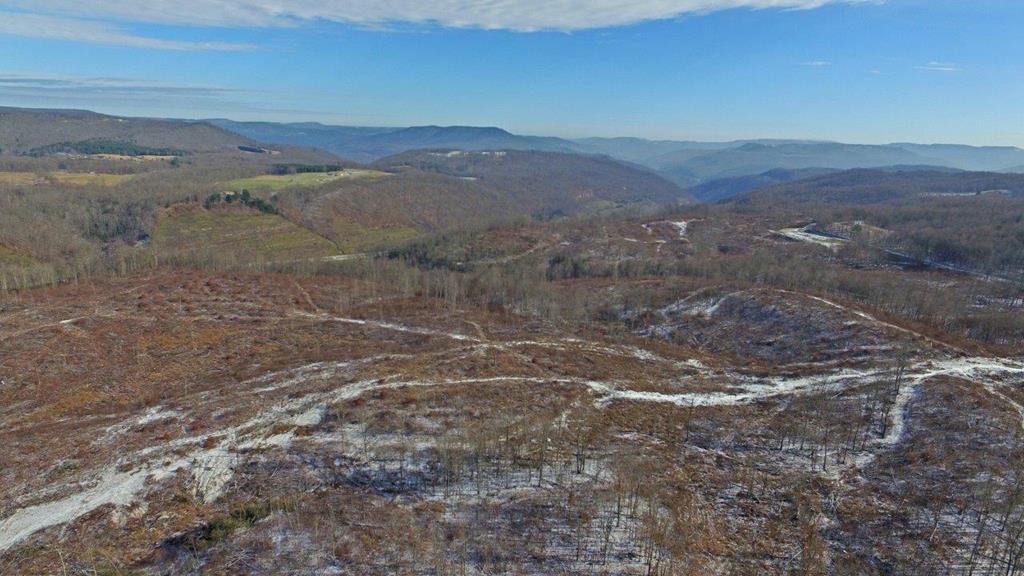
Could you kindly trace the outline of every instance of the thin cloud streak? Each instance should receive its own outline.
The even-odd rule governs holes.
[[[918,70],[940,72],[945,72],[949,73],[962,71],[961,67],[955,63],[941,62],[933,61],[923,65],[914,67]]]
[[[630,25],[646,21],[670,19],[686,14],[705,13],[738,8],[759,9],[813,9],[832,4],[878,3],[878,0],[490,0],[486,2],[475,0],[256,0],[92,0],[85,7],[80,0],[0,0],[0,7],[7,6],[35,13],[62,17],[102,18],[122,22],[139,22],[188,26],[246,27],[287,27],[322,21],[372,26],[400,23],[435,25],[444,27],[529,32],[548,30],[569,32],[580,30]]]
[[[255,90],[221,86],[166,82],[117,77],[46,75],[0,71],[0,101],[5,105],[29,107],[81,108],[120,116],[171,117],[193,118],[228,117],[235,119],[293,121],[320,121],[333,118],[346,122],[380,121],[389,118],[387,114],[334,113],[326,110],[282,108],[276,105],[282,101],[305,101],[320,94],[301,92],[292,93],[278,90]]]
[[[197,42],[170,40],[134,35],[106,22],[18,12],[0,12],[0,34],[24,37],[64,40],[140,48],[185,51],[243,51],[255,49],[254,45],[219,42]]]
[[[245,93],[248,91],[226,87],[149,82],[144,80],[110,77],[70,76],[56,76],[4,73],[0,71],[0,87],[9,89],[70,90],[97,92],[152,92],[158,94],[173,93],[187,95],[225,95]]]
[[[251,100],[260,101],[263,93],[224,87],[182,84],[107,77],[52,76],[4,73],[0,71],[0,97],[4,102],[34,105],[44,102],[50,104],[93,107],[100,105],[120,105],[145,104],[155,106],[240,106]]]

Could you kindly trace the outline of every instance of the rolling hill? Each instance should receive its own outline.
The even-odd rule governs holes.
[[[742,212],[772,211],[791,214],[791,224],[813,222],[825,226],[833,222],[841,228],[868,228],[880,233],[887,256],[900,262],[989,278],[994,272],[1001,280],[1010,284],[1018,282],[1024,272],[1024,230],[1021,225],[1024,214],[1024,175],[977,172],[855,170],[760,188],[735,201],[731,207]]]
[[[245,137],[265,142],[316,147],[355,161],[372,162],[387,156],[413,150],[432,149],[477,151],[488,150],[532,150],[604,155],[650,168],[682,186],[692,186],[714,180],[762,174],[776,169],[797,170],[812,168],[839,170],[911,165],[944,167],[976,171],[1024,171],[1024,150],[1012,147],[979,147],[951,144],[925,144],[899,143],[880,145],[865,145],[803,140],[759,139],[722,142],[655,140],[628,137],[567,139],[513,134],[499,128],[426,126],[406,128],[331,126],[314,123],[280,124],[261,122],[237,122],[217,119],[209,122]]]
[[[1005,146],[999,147],[993,146],[979,147],[949,144],[933,144],[927,145],[907,143],[900,143],[891,145],[937,161],[943,165],[956,167],[964,170],[977,171],[1006,171],[1007,167],[1020,165],[1024,164],[1024,150],[1014,147]]]
[[[742,202],[867,204],[890,203],[926,198],[964,197],[989,194],[1019,197],[1024,194],[1024,175],[978,172],[868,170],[858,169],[760,188],[737,201]]]
[[[659,168],[659,159],[672,157],[687,158],[733,147],[739,144],[724,142],[719,143],[661,140],[656,141],[637,138],[588,138],[575,140],[574,144],[577,151],[594,154],[601,154],[647,166],[651,168]]]
[[[794,169],[775,169],[760,174],[719,179],[706,182],[687,189],[698,201],[710,203],[730,199],[756,189],[776,184],[795,181],[835,173],[833,169],[818,168]]]
[[[428,151],[410,152],[383,159],[376,164],[388,170],[412,169],[476,181],[509,196],[516,204],[531,213],[556,214],[573,214],[602,205],[619,205],[643,202],[662,204],[693,201],[691,197],[682,189],[649,170],[624,164],[607,157],[551,152],[509,150],[496,152]]]
[[[0,446],[0,574],[582,574],[961,574],[965,557],[994,558],[973,573],[1006,573],[1002,558],[1019,552],[1024,516],[1019,500],[1024,332],[1024,175],[962,172],[913,164],[873,170],[781,169],[707,183],[696,189],[706,198],[759,186],[740,200],[692,207],[689,194],[650,169],[605,156],[555,151],[429,149],[401,152],[364,167],[332,162],[302,164],[241,136],[208,143],[167,138],[169,124],[219,134],[211,125],[139,120],[134,129],[59,134],[60,115],[47,115],[24,152],[111,144],[190,151],[180,162],[4,155],[0,162]],[[671,144],[625,141],[605,144],[639,159]],[[450,128],[407,133],[405,143],[428,146],[456,135]],[[762,157],[819,144],[750,142]],[[484,128],[459,135],[480,145],[506,136]],[[690,160],[732,151],[689,148]],[[350,138],[367,139],[387,134],[354,128]]]
[[[219,119],[209,121],[218,126],[247,137],[276,144],[290,144],[320,148],[347,159],[362,162],[371,162],[392,155],[411,150],[426,149],[571,151],[573,147],[572,143],[563,139],[514,135],[500,128],[455,126],[451,127],[425,126],[402,128],[373,128],[330,126],[314,123],[286,124],[233,122],[228,120]]]
[[[338,179],[313,188],[278,191],[277,197],[284,212],[349,251],[370,249],[387,240],[468,225],[479,226],[530,217],[544,219],[602,212],[628,207],[649,207],[693,201],[686,192],[652,172],[602,157],[549,152],[523,151],[440,152],[436,151],[414,151],[386,158],[372,165],[382,176],[372,178]]]
[[[748,143],[739,147],[688,158],[676,164],[663,164],[661,171],[678,182],[694,178],[702,181],[756,174],[779,168],[787,169],[824,168],[840,169],[869,168],[905,164],[939,164],[917,154],[903,149],[886,146],[853,145],[836,143],[792,143],[774,144]]]
[[[275,162],[326,162],[337,161],[333,155],[319,150],[294,146],[270,146],[202,121],[173,120],[111,116],[88,111],[9,108],[0,108],[0,154],[42,157],[63,154],[94,156],[101,155],[118,157],[216,155],[264,157]]]
[[[237,150],[239,146],[258,146],[257,142],[242,137],[204,122],[193,122],[115,117],[86,111],[66,110],[39,110],[0,108],[0,146],[7,153],[24,153],[63,143],[77,143],[91,141],[110,141],[129,142],[145,148],[172,149],[193,152],[208,152]]]

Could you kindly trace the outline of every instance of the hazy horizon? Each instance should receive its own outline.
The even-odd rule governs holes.
[[[158,119],[177,121],[198,122],[224,120],[241,123],[298,124],[317,124],[327,127],[356,128],[391,130],[428,127],[453,128],[498,129],[516,136],[554,138],[575,141],[581,141],[591,139],[627,139],[644,140],[652,142],[685,142],[715,144],[727,144],[737,142],[789,142],[828,143],[869,146],[900,145],[898,144],[967,146],[979,148],[994,147],[1016,148],[1024,151],[1024,147],[1011,144],[993,144],[947,141],[916,141],[907,139],[869,142],[861,141],[849,141],[832,138],[820,138],[770,135],[743,137],[728,139],[701,139],[685,137],[686,136],[657,138],[619,134],[587,134],[577,135],[546,133],[526,133],[495,125],[438,124],[417,123],[394,125],[347,124],[316,120],[267,120],[256,117],[249,119],[241,119],[233,117],[212,117],[150,116],[142,114],[125,114],[102,108],[17,106],[0,102],[0,108],[7,107],[19,109],[93,112],[113,117]]]
[[[646,0],[632,3],[511,0],[486,4],[449,0],[425,6],[409,2],[378,3],[352,0],[211,3],[203,0],[145,3],[0,0],[0,104],[24,107],[81,108],[115,115],[284,122],[313,121],[335,125],[395,127],[417,125],[497,126],[517,134],[713,141],[771,138],[866,143],[913,142],[1024,146],[1024,64],[1013,55],[1024,6],[1004,0],[964,3],[951,0]]]

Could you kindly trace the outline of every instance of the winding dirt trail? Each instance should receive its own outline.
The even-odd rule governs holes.
[[[113,506],[115,520],[144,499],[158,484],[178,474],[188,473],[195,496],[210,504],[229,491],[237,467],[244,461],[246,453],[255,449],[289,446],[295,438],[295,427],[317,426],[332,405],[356,399],[373,391],[414,387],[465,386],[502,382],[525,385],[568,384],[591,390],[597,408],[606,408],[617,402],[661,403],[685,407],[724,407],[751,404],[767,399],[841,389],[890,377],[892,368],[826,370],[799,377],[754,377],[707,367],[695,360],[684,362],[665,358],[642,348],[566,337],[543,340],[500,341],[487,339],[480,326],[474,324],[476,335],[373,320],[338,317],[321,312],[308,292],[297,285],[303,300],[314,311],[296,311],[290,316],[317,322],[335,322],[455,341],[440,354],[456,354],[466,350],[507,350],[539,346],[571,354],[575,351],[616,356],[687,369],[699,376],[725,376],[732,386],[726,391],[665,393],[630,389],[630,382],[558,376],[542,377],[509,374],[475,378],[430,379],[372,378],[360,372],[396,355],[378,355],[337,362],[318,362],[277,371],[240,383],[240,393],[261,395],[285,388],[297,388],[286,398],[257,411],[239,423],[197,435],[161,442],[121,456],[110,465],[81,472],[75,479],[39,491],[32,504],[15,509],[0,520],[0,554],[45,528],[70,523],[101,507]],[[802,296],[848,312],[871,324],[919,337],[956,356],[923,360],[905,367],[905,381],[889,414],[892,424],[883,437],[872,441],[866,451],[854,457],[847,468],[868,466],[880,452],[898,444],[906,434],[911,404],[923,385],[935,377],[949,377],[977,384],[1009,405],[1019,415],[1024,430],[1024,407],[1002,391],[1010,386],[1024,386],[1024,361],[1006,358],[970,357],[966,352],[913,331],[880,320],[870,315],[822,298],[801,294]],[[188,418],[186,413],[152,407],[106,430],[128,430],[157,418]]]

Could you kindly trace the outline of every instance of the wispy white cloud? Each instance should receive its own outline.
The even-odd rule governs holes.
[[[139,97],[146,96],[198,98],[209,98],[232,97],[249,93],[248,91],[225,87],[193,84],[181,84],[112,77],[48,75],[8,73],[0,72],[0,95],[26,95],[52,93],[87,95],[106,97],[132,96]]]
[[[811,61],[806,61],[801,63],[801,66],[817,68],[824,68],[832,66],[832,62],[825,60],[813,60]]]
[[[304,121],[330,121],[341,124],[400,125],[409,121],[386,113],[357,110],[347,107],[342,114],[332,108],[341,97],[337,94],[281,89],[246,89],[217,85],[104,76],[52,75],[0,70],[0,103],[5,106],[69,108],[79,108],[116,115],[158,117],[201,118],[227,117],[239,120]],[[331,105],[320,109],[310,102],[323,102],[327,98]],[[288,102],[302,102],[304,107],[288,107]]]
[[[0,0],[0,5],[36,13],[62,17],[102,18],[125,22],[141,22],[189,26],[262,27],[294,26],[319,20],[370,26],[394,23],[426,24],[457,28],[500,29],[526,32],[544,30],[571,31],[629,25],[645,21],[675,18],[684,14],[703,13],[739,8],[760,9],[811,9],[838,3],[878,3],[882,0],[107,0],[94,0],[84,3],[80,0]],[[118,34],[108,27],[106,34]]]
[[[914,67],[919,70],[939,72],[945,72],[949,73],[962,71],[962,68],[956,63],[932,61],[930,63]]]
[[[78,108],[120,115],[175,117],[221,117],[247,116],[253,118],[307,119],[325,116],[323,112],[286,109],[280,109],[280,103],[291,101],[303,102],[316,94],[281,91],[256,90],[206,84],[101,76],[53,75],[0,71],[0,101],[3,105],[31,107]]]
[[[132,34],[113,24],[93,20],[17,12],[0,12],[0,34],[25,37],[55,39],[153,49],[189,51],[203,50],[212,51],[240,51],[253,49],[254,45],[222,42],[198,42],[160,39]]]

